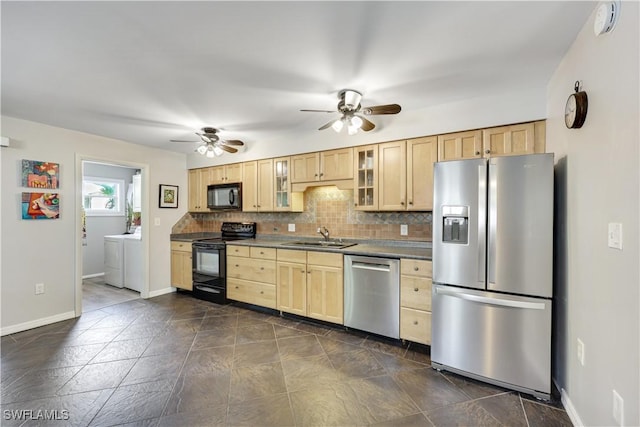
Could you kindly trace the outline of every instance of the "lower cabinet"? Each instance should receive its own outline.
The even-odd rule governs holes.
[[[171,286],[187,290],[192,290],[192,247],[190,242],[171,242]]]
[[[238,301],[275,309],[276,305],[276,249],[270,248],[227,245],[227,298]]]
[[[431,315],[432,261],[408,259],[401,259],[400,300],[400,339],[431,345]]]
[[[277,249],[277,310],[338,324],[343,324],[343,255],[338,253]]]

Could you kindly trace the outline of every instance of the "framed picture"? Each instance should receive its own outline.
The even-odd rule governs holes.
[[[170,185],[160,184],[159,195],[159,208],[178,208],[178,186]]]
[[[45,219],[55,219],[59,218],[59,195],[56,193],[45,193],[23,192],[22,195],[22,205],[21,209],[22,213],[22,219],[28,220]]]
[[[58,163],[29,160],[22,159],[22,186],[32,188],[55,189],[59,188],[59,165]]]

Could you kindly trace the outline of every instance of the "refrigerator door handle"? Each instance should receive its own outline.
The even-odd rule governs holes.
[[[477,264],[478,282],[485,288],[486,260],[486,223],[487,201],[487,164],[485,163],[478,166],[478,211],[477,215],[478,227],[478,257]]]
[[[496,277],[496,258],[497,254],[496,249],[496,244],[498,236],[498,193],[497,189],[498,181],[498,175],[499,171],[497,162],[492,162],[488,174],[488,194],[489,200],[487,228],[488,226],[487,247],[487,281],[489,285],[495,285]]]
[[[545,310],[545,303],[541,302],[538,303],[522,301],[517,301],[486,297],[470,294],[460,290],[439,287],[435,287],[435,293],[437,294],[455,297],[466,300],[485,304],[516,308],[539,310]]]

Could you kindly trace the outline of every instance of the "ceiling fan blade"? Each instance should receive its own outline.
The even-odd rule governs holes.
[[[336,120],[333,120],[329,122],[319,128],[318,130],[323,130],[328,128],[332,126],[335,121]]]
[[[244,144],[245,143],[239,140],[221,140],[222,143],[227,145],[236,146],[243,146]]]
[[[397,104],[390,104],[386,105],[383,105],[367,107],[363,107],[361,111],[363,114],[368,115],[395,114],[399,113],[401,110],[401,106]]]
[[[364,117],[363,117],[359,115],[356,117],[359,117],[362,121],[363,122],[360,128],[364,131],[368,131],[367,132],[372,130],[375,128],[375,124],[370,121]]]
[[[170,142],[177,142],[194,143],[200,142],[202,141],[185,140],[179,140],[171,139]]]
[[[337,111],[335,110],[331,110],[333,111],[328,110],[324,110],[306,109],[302,109],[299,111],[304,112],[319,112],[330,113],[334,113]]]
[[[223,144],[216,144],[216,146],[225,151],[231,153],[236,153],[238,150],[235,148],[227,146]]]

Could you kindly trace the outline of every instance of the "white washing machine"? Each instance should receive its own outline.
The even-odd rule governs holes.
[[[138,292],[142,292],[143,280],[143,257],[141,236],[138,232],[134,234],[125,235],[124,244],[124,287],[125,287]]]
[[[110,285],[120,288],[124,288],[124,235],[108,235],[104,237],[104,262],[105,282]]]

